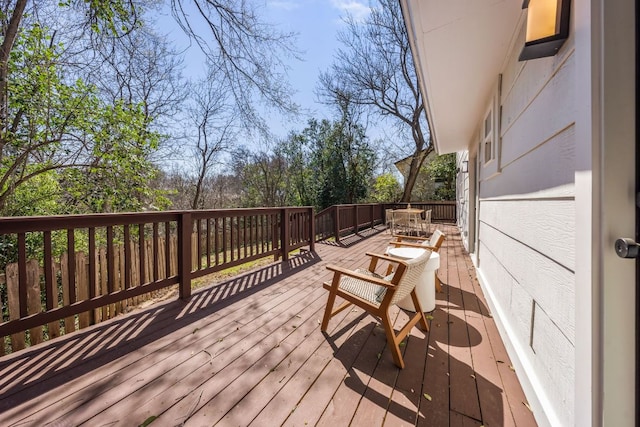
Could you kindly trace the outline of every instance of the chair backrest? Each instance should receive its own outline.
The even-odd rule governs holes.
[[[410,217],[409,213],[405,212],[395,211],[392,213],[394,221],[395,224],[400,225],[408,225],[409,223]]]
[[[393,216],[393,209],[385,209],[385,218],[386,224],[388,224],[392,222]]]
[[[432,251],[425,249],[425,253],[415,258],[405,261],[407,266],[400,280],[396,286],[395,291],[392,297],[390,304],[394,304],[408,296],[418,283],[426,265],[431,255]]]
[[[430,224],[431,222],[432,210],[428,210],[424,212],[424,221],[425,223]]]
[[[428,240],[422,243],[426,246],[436,248],[435,251],[437,252],[441,246],[445,238],[446,237],[444,233],[438,229],[436,229],[429,240]]]

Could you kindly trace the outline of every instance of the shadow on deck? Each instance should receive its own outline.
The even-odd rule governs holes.
[[[439,276],[444,284],[431,318],[431,333],[415,328],[403,347],[406,369],[398,370],[386,348],[385,334],[374,319],[356,308],[342,312],[331,320],[328,334],[321,334],[319,325],[327,296],[320,283],[330,277],[325,264],[336,263],[351,269],[366,265],[365,252],[383,252],[390,235],[379,230],[343,241],[343,246],[325,244],[316,246],[317,253],[305,252],[287,262],[274,264],[198,291],[188,302],[168,301],[0,359],[0,417],[5,425],[139,425],[154,418],[157,425],[231,425],[235,426],[310,425],[425,425],[530,426],[535,424],[479,286],[469,257],[465,253],[455,226],[439,225],[448,236],[442,249]],[[392,315],[403,321],[407,315],[397,307]]]

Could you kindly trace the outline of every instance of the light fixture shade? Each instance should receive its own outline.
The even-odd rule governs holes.
[[[569,36],[570,16],[570,0],[524,0],[523,9],[527,8],[527,15],[525,45],[520,53],[519,60],[521,61],[551,56],[555,55],[568,37]]]

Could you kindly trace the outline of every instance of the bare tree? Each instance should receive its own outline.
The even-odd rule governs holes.
[[[171,0],[172,12],[179,25],[201,49],[211,63],[219,65],[222,78],[235,100],[240,120],[246,127],[268,133],[267,125],[258,112],[254,95],[258,95],[260,101],[266,108],[274,108],[279,112],[287,114],[295,114],[298,108],[293,102],[291,97],[292,91],[286,77],[288,69],[284,61],[287,57],[298,58],[299,53],[294,49],[295,34],[279,32],[274,26],[261,20],[257,4],[253,1],[221,0],[192,0],[188,2],[180,0]],[[203,26],[207,31],[200,31]]]
[[[339,50],[331,69],[321,74],[319,82],[319,94],[325,101],[340,105],[347,99],[356,104],[369,107],[372,112],[384,118],[390,118],[395,122],[402,133],[410,133],[414,143],[411,163],[402,198],[405,202],[410,201],[411,193],[421,167],[428,154],[433,148],[430,143],[428,125],[426,121],[424,102],[420,93],[417,75],[413,63],[407,34],[400,6],[397,0],[379,0],[364,23],[358,22],[352,17],[348,17],[346,30],[339,33],[339,39],[345,48]]]
[[[107,50],[96,51],[99,60],[87,79],[98,86],[102,94],[112,100],[122,99],[131,104],[142,104],[147,122],[160,126],[159,120],[173,116],[177,112],[185,98],[181,76],[183,62],[178,52],[169,46],[168,41],[148,28],[144,28],[112,41],[112,46]]]
[[[195,126],[196,131],[195,136],[196,141],[193,149],[196,173],[194,185],[195,189],[191,205],[192,209],[203,208],[205,203],[202,197],[205,184],[222,152],[226,151],[233,140],[237,135],[237,122],[234,108],[230,104],[227,88],[220,81],[216,72],[217,68],[213,67],[207,78],[195,84],[191,93],[191,104],[188,109],[188,114]]]

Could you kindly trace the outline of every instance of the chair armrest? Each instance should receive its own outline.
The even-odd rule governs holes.
[[[396,236],[393,236],[397,238],[396,242],[400,242],[403,240],[422,241],[427,240],[429,239],[425,237],[413,236],[395,235]]]
[[[328,264],[326,268],[337,273],[375,284],[389,288],[395,286],[394,284],[381,278],[370,276],[350,270],[344,268],[333,264]]]
[[[367,251],[366,255],[377,259],[395,263],[399,264],[403,264],[407,265],[405,261],[398,258],[393,257],[386,254],[380,254],[368,252]]]
[[[412,247],[417,248],[430,249],[431,247],[419,243],[403,242],[390,242],[389,244],[395,247]]]

